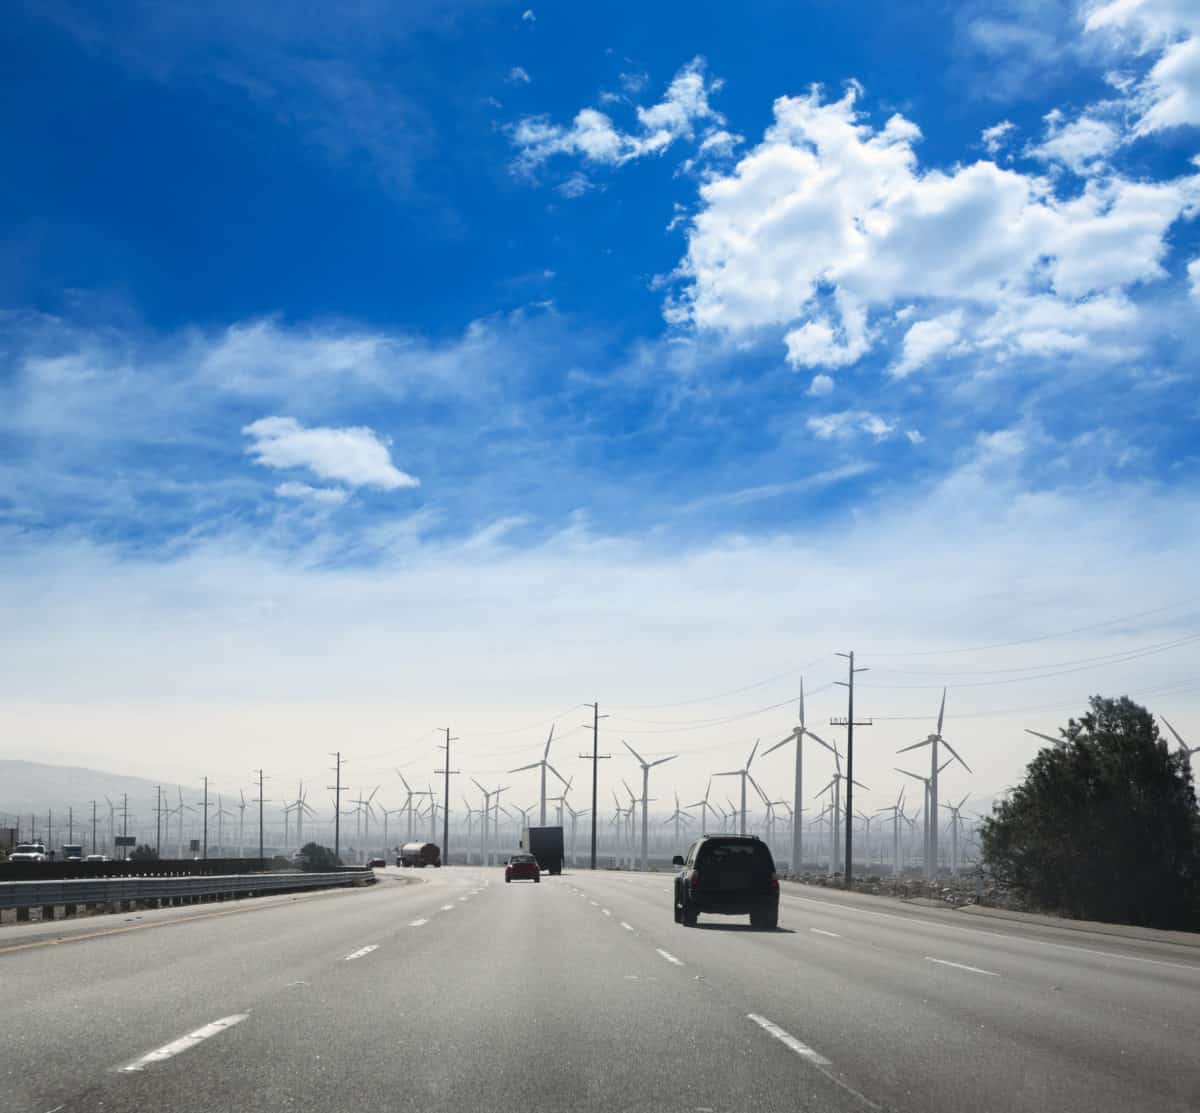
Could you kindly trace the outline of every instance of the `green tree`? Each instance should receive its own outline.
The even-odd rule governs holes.
[[[159,860],[159,854],[154,848],[146,844],[138,846],[129,853],[129,861],[140,862],[149,862]]]
[[[1173,928],[1200,928],[1200,825],[1190,763],[1183,752],[1169,750],[1149,712],[1126,697],[1115,699],[1096,697],[1090,699],[1090,710],[1061,731],[1062,740],[1041,750],[1029,764],[1025,779],[1006,800],[996,805],[981,831],[984,858],[996,877],[1033,906],[1087,919]]]
[[[341,860],[330,848],[322,846],[314,842],[310,842],[300,849],[298,856],[301,870],[317,872],[334,870],[342,864]]]

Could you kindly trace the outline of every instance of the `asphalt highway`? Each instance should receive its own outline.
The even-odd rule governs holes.
[[[1189,1111],[1200,1109],[1200,948],[1169,941],[1080,933],[787,885],[777,933],[751,932],[742,919],[703,918],[694,930],[672,923],[668,875],[573,871],[538,883],[504,885],[502,871],[460,867],[415,872],[387,869],[372,889],[181,908],[55,924],[9,926],[0,931],[0,996],[6,1012],[0,1047],[0,1110],[30,1113],[154,1110],[370,1110],[823,1111]]]

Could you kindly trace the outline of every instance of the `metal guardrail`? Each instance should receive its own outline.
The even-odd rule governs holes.
[[[0,909],[12,909],[134,902],[181,898],[212,897],[234,897],[254,894],[356,885],[374,880],[373,870],[344,870],[336,872],[303,872],[138,878],[78,879],[47,881],[0,882]]]

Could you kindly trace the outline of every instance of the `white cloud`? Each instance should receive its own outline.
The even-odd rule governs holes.
[[[834,380],[829,375],[823,374],[817,374],[812,379],[808,390],[808,394],[815,397],[822,397],[831,394],[834,388]]]
[[[1187,269],[1190,285],[1190,293],[1193,298],[1200,299],[1200,257],[1192,260],[1188,263]]]
[[[700,187],[701,206],[691,221],[687,254],[677,271],[684,288],[669,307],[673,320],[733,333],[784,326],[789,361],[798,366],[845,366],[867,354],[882,334],[871,328],[870,313],[934,301],[946,310],[968,309],[979,326],[1028,298],[1055,298],[1064,306],[1118,295],[1126,286],[1163,278],[1168,229],[1200,206],[1200,174],[1164,182],[1130,181],[1117,176],[1089,180],[1081,192],[1060,199],[1052,181],[982,160],[948,170],[921,170],[914,147],[921,134],[913,123],[895,114],[880,129],[863,122],[855,106],[860,91],[853,85],[839,101],[824,102],[820,90],[775,101],[775,124],[730,173],[714,176]]]
[[[342,505],[348,500],[348,493],[342,488],[319,488],[295,481],[287,481],[275,487],[275,494],[280,497],[301,500],[307,500],[326,505]]]
[[[923,443],[925,439],[923,435],[918,429],[906,430],[905,435],[912,445],[917,445]]]
[[[644,72],[632,72],[630,73],[621,73],[618,78],[622,88],[627,95],[634,96],[638,94],[645,88],[649,81],[649,75]]]
[[[989,154],[995,156],[1006,143],[1010,135],[1015,129],[1015,125],[1007,119],[981,131],[981,140]]]
[[[1192,0],[1112,0],[1092,7],[1086,16],[1084,27],[1089,32],[1102,34],[1117,45],[1141,55],[1159,55],[1147,75],[1130,89],[1130,95],[1140,114],[1133,128],[1135,135],[1144,135],[1178,126],[1200,125],[1200,6]]]
[[[896,428],[894,424],[871,412],[860,410],[848,410],[806,419],[806,426],[821,440],[847,440],[859,433],[866,433],[881,441],[892,434]]]
[[[719,82],[706,80],[703,59],[697,58],[681,69],[672,80],[662,100],[649,108],[638,106],[636,110],[639,130],[628,132],[618,129],[608,115],[590,107],[580,110],[569,127],[553,124],[544,116],[522,118],[511,129],[510,136],[519,153],[514,166],[522,173],[530,173],[551,158],[560,155],[581,157],[586,161],[610,165],[620,165],[645,156],[661,153],[678,140],[693,137],[695,123],[707,120],[720,125],[724,120],[708,103],[709,95],[719,88]]]
[[[594,188],[594,184],[583,173],[576,171],[556,186],[557,191],[565,197],[573,199],[580,196]]]
[[[275,469],[305,468],[324,479],[387,490],[393,490],[418,486],[420,481],[393,466],[386,443],[368,427],[332,428],[316,427],[306,428],[293,418],[274,416],[260,419],[244,427],[242,432],[255,440],[246,450],[258,464]]]
[[[515,66],[510,69],[506,80],[512,84],[531,84],[531,78],[527,71],[521,66]]]
[[[522,14],[521,18],[523,21],[531,23],[536,22],[536,15],[531,9],[527,9]]]
[[[897,378],[903,378],[924,366],[931,360],[943,354],[960,339],[962,327],[962,313],[958,309],[942,316],[914,323],[907,331],[902,342],[902,354],[900,359],[889,368],[889,374]]]
[[[1122,141],[1122,137],[1116,125],[1086,113],[1066,124],[1061,110],[1055,109],[1046,115],[1046,136],[1040,144],[1029,146],[1026,153],[1042,160],[1061,164],[1082,177],[1105,169],[1105,160],[1115,151]]]

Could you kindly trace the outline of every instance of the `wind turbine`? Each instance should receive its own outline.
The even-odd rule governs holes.
[[[576,847],[576,832],[577,822],[580,817],[590,814],[590,809],[586,809],[578,812],[572,808],[570,804],[566,803],[564,794],[563,805],[570,817],[571,836],[570,837],[572,866],[578,866]]]
[[[719,809],[708,803],[711,787],[711,778],[710,776],[704,796],[701,800],[686,806],[689,809],[700,808],[702,813],[701,818],[701,833],[706,833],[708,829],[707,815],[709,811],[719,815]]]
[[[483,796],[483,806],[480,810],[481,817],[480,836],[481,834],[480,853],[481,865],[488,865],[488,826],[490,811],[491,792],[483,787],[473,776],[472,781],[479,789]]]
[[[557,805],[557,817],[556,822],[559,827],[564,826],[564,808],[566,805],[566,799],[573,783],[573,776],[566,781],[563,787],[562,791],[558,796],[550,797],[549,801]]]
[[[195,809],[192,806],[183,804],[181,787],[177,785],[178,801],[177,810],[178,818],[178,855],[181,860],[184,856],[183,851],[184,842],[183,837],[183,828],[184,810],[195,813]]]
[[[1186,744],[1180,735],[1164,716],[1159,716],[1177,741],[1185,756],[1190,759],[1191,755],[1200,752],[1200,746],[1190,747]]]
[[[223,840],[223,817],[233,818],[233,813],[223,808],[222,796],[218,792],[217,810],[216,814],[218,830],[217,840],[221,855],[224,856],[225,852],[225,848]]]
[[[934,818],[926,825],[929,844],[926,853],[927,876],[931,880],[936,879],[938,874],[938,853],[939,845],[937,816],[938,806],[938,776],[943,766],[939,766],[938,747],[943,744],[955,760],[959,761],[968,772],[972,772],[970,768],[943,737],[942,732],[946,695],[946,689],[944,688],[937,721],[937,729],[923,740],[903,748],[896,752],[901,753],[929,745],[931,753],[929,788],[929,801],[928,814]]]
[[[298,847],[302,847],[304,843],[303,832],[303,822],[306,814],[315,818],[316,814],[315,810],[306,803],[307,790],[304,789],[303,781],[300,781],[296,800],[292,802],[290,806],[296,813],[296,834]],[[286,825],[286,808],[285,810],[285,827]]]
[[[893,878],[898,878],[900,869],[900,840],[899,836],[905,790],[903,785],[894,805],[877,810],[876,815],[882,815],[890,812],[893,825]]]
[[[898,767],[893,767],[899,772],[921,782],[924,788],[922,817],[923,863],[927,877],[931,876],[929,872],[929,864],[928,857],[930,850],[931,837],[930,832],[930,816],[933,815],[930,804],[931,790],[931,778],[926,777]],[[953,762],[953,757],[942,764],[939,771],[946,769]],[[910,827],[915,821],[915,816],[910,821]]]
[[[541,826],[546,826],[546,804],[547,800],[546,773],[548,768],[565,786],[569,782],[548,762],[548,755],[554,732],[554,725],[552,725],[545,745],[543,758],[536,762],[508,771],[512,773],[540,767],[540,811],[539,822]]]
[[[635,758],[641,766],[643,775],[642,810],[641,868],[644,872],[648,870],[648,782],[650,769],[674,759],[679,755],[673,755],[648,762],[629,745],[627,741],[621,740],[625,746]]]
[[[836,873],[839,859],[838,833],[841,829],[841,807],[840,790],[841,782],[848,779],[841,773],[840,764],[840,754],[836,746],[832,748],[835,759],[835,771],[830,781],[815,797],[819,797],[832,789],[833,829],[834,833],[833,844],[830,861],[830,873]],[[868,787],[854,779],[853,784],[869,792]]]
[[[959,826],[962,822],[960,811],[970,797],[967,793],[957,805],[951,804],[942,804],[941,807],[951,813],[952,848],[951,865],[952,876],[958,877],[958,840]]]
[[[801,676],[799,707],[799,721],[790,733],[780,741],[764,751],[764,757],[794,740],[795,744],[793,824],[792,841],[792,873],[799,873],[802,859],[803,827],[803,745],[805,737],[809,737],[833,753],[834,747],[806,727],[803,679]]]
[[[686,825],[691,822],[691,817],[681,810],[679,802],[678,793],[674,793],[675,805],[675,810],[673,814],[663,821],[664,825],[674,822],[674,841],[677,849],[680,844],[680,828],[681,822]]]
[[[415,797],[426,795],[424,791],[413,789],[398,768],[396,771],[404,786],[407,794],[404,806],[408,816],[406,841],[413,842],[415,826],[413,801]]]
[[[389,841],[389,825],[390,815],[403,813],[404,807],[399,807],[390,809],[386,808],[381,805],[380,810],[383,816],[383,838],[385,857],[390,852]]]
[[[749,779],[753,784],[753,779],[749,771],[760,741],[756,740],[745,765],[742,769],[716,773],[715,776],[739,776],[741,780],[741,800],[739,834],[744,836],[746,832],[746,820],[747,816],[746,807],[746,784]],[[761,793],[761,789],[755,784],[756,789]]]

